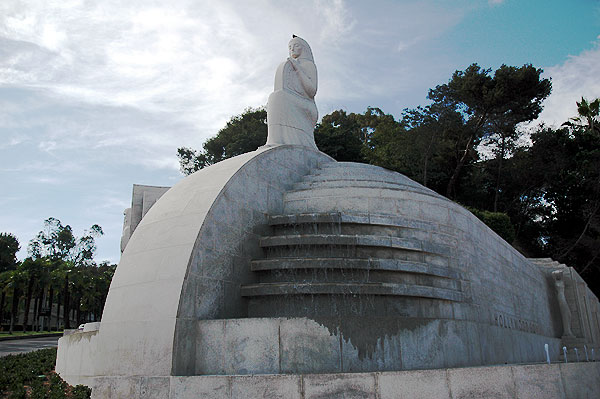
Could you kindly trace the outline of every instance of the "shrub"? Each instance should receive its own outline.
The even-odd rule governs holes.
[[[513,242],[516,236],[514,227],[509,217],[506,213],[497,212],[493,212],[467,207],[468,210],[506,241],[509,243]]]
[[[50,348],[24,354],[11,355],[0,358],[0,398],[17,399],[80,399],[91,398],[91,389],[82,385],[71,387],[53,371],[56,360],[56,348]]]

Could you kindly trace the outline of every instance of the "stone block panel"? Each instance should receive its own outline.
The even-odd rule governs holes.
[[[304,399],[376,399],[377,395],[375,386],[376,384],[377,375],[373,373],[363,374],[358,373],[354,374],[340,374],[308,375],[304,376],[303,380],[304,390]]]
[[[452,399],[447,381],[447,373],[446,369],[440,369],[436,370],[427,370],[400,372],[381,373],[378,378],[380,399]]]
[[[173,399],[258,399],[269,398],[302,399],[332,398],[347,399],[469,399],[473,398],[548,399],[594,399],[600,397],[600,363],[548,364],[504,366],[366,373],[357,373],[227,376],[107,377],[96,377],[91,382],[93,399],[119,398],[128,399],[156,398]]]

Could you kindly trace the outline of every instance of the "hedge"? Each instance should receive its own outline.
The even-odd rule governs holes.
[[[57,351],[55,347],[22,354],[0,357],[0,398],[17,399],[25,398],[36,399],[80,399],[91,398],[91,389],[83,385],[71,386],[61,379],[59,375],[54,372]]]

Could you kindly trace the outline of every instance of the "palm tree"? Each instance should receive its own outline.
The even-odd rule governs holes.
[[[597,98],[589,103],[583,96],[580,102],[576,102],[579,117],[570,118],[571,120],[564,123],[563,125],[571,127],[584,126],[592,132],[600,134],[600,125],[598,125],[598,119],[600,115],[600,98]]]
[[[45,271],[48,261],[44,258],[38,258],[34,260],[28,257],[20,266],[19,269],[25,274],[27,281],[27,285],[24,317],[23,324],[23,331],[27,330],[29,322],[29,318],[32,299],[34,292],[39,292],[45,279],[41,278]],[[34,315],[38,312],[34,309]],[[31,324],[35,324],[35,322]]]
[[[587,122],[588,128],[592,131],[596,130],[600,133],[600,126],[597,126],[595,123],[596,118],[598,118],[600,111],[600,98],[596,98],[596,99],[589,103],[582,97],[581,102],[577,102],[578,112],[581,118],[585,118]]]
[[[4,308],[6,303],[7,295],[10,287],[9,282],[10,284],[11,271],[5,271],[0,273],[0,327],[4,319]]]
[[[22,290],[24,286],[27,281],[27,276],[25,272],[19,269],[9,271],[8,281],[7,288],[11,292],[12,296],[12,301],[9,332],[11,334],[13,333],[17,320],[19,304],[21,298]]]

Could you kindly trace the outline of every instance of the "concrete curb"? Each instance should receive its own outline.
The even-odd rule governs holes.
[[[41,338],[59,336],[57,337],[63,336],[63,332],[59,332],[55,333],[41,334],[29,336],[16,336],[0,337],[0,342],[3,341],[19,340],[24,339],[30,339]]]

